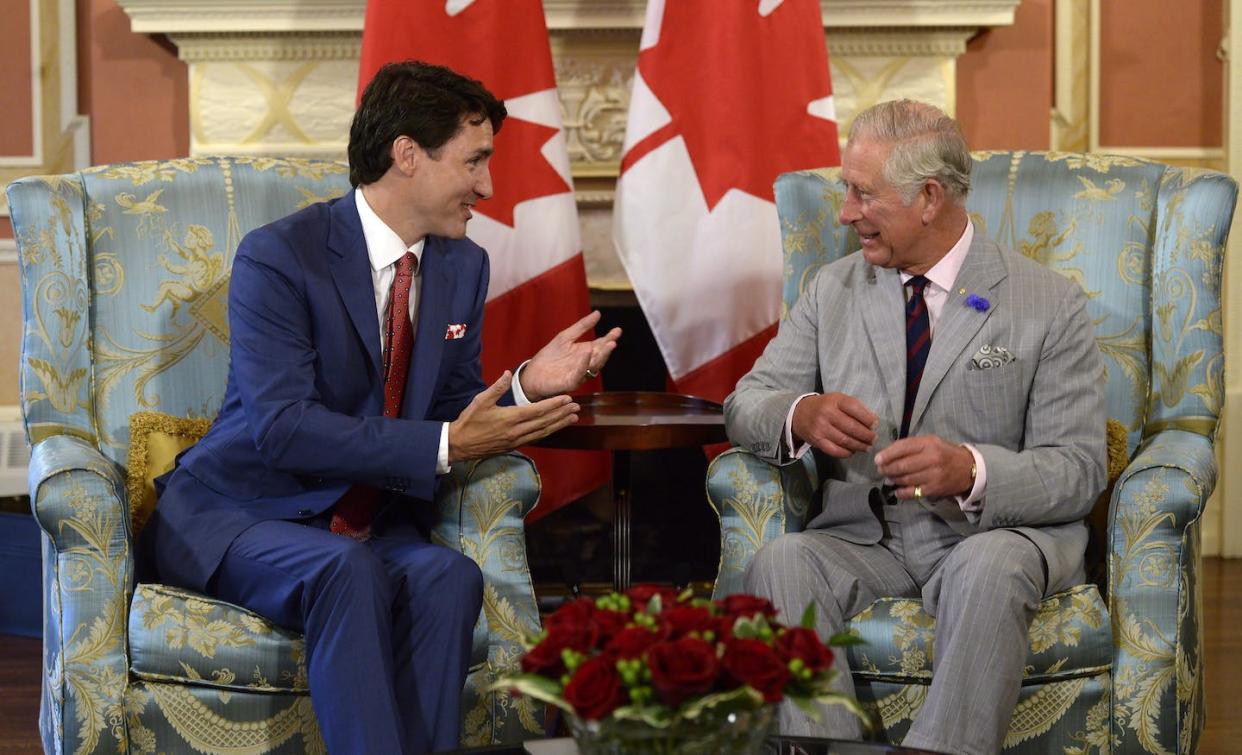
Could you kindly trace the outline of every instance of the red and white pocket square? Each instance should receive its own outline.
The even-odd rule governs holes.
[[[449,324],[446,331],[445,340],[454,340],[463,338],[466,334],[467,330],[467,323],[457,323],[455,324]]]

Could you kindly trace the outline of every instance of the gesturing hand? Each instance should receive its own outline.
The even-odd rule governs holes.
[[[498,406],[497,402],[510,387],[512,376],[508,370],[496,382],[478,394],[454,421],[449,424],[448,439],[448,459],[450,464],[458,461],[479,458],[507,451],[529,444],[577,421],[579,408],[568,395],[559,395],[523,406]]]
[[[875,441],[876,415],[858,399],[843,393],[829,393],[805,397],[799,401],[794,411],[791,428],[795,439],[810,444],[831,456],[838,458],[846,458],[857,452],[868,450]]]
[[[600,311],[594,311],[554,336],[543,348],[541,348],[521,372],[521,385],[524,393],[532,400],[574,391],[587,379],[600,371],[611,355],[621,334],[621,328],[614,328],[603,336],[590,341],[577,341],[585,334],[592,330],[601,317]]]
[[[875,456],[876,469],[896,486],[895,494],[898,499],[914,499],[916,488],[922,497],[928,498],[969,494],[973,486],[971,471],[974,461],[973,454],[965,447],[950,443],[935,435],[924,435],[899,439]]]

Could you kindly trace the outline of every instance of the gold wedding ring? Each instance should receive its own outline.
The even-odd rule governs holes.
[[[921,486],[915,486],[913,493],[913,497],[917,500],[918,499],[922,499],[923,495],[922,491]]]
[[[588,367],[585,372],[586,379],[593,379],[598,376],[598,372]]]

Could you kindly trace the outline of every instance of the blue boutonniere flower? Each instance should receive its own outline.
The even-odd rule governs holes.
[[[965,300],[966,305],[980,312],[987,311],[990,306],[990,302],[985,298],[974,293],[970,293]]]

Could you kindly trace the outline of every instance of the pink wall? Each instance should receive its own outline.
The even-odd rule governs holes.
[[[188,97],[187,66],[178,59],[175,48],[165,37],[131,33],[128,15],[113,0],[82,0],[78,5],[79,104],[82,111],[91,117],[92,160],[94,164],[185,156],[189,153]]]
[[[962,125],[969,145],[974,149],[1047,149],[1049,145],[1049,113],[1053,97],[1052,61],[1053,57],[1053,0],[1023,0],[1015,11],[1015,25],[985,31],[969,41],[966,54],[957,60],[957,116]]]
[[[1128,0],[1123,3],[1101,2],[1101,59],[1100,144],[1115,146],[1220,146],[1222,142],[1222,94],[1224,66],[1215,56],[1224,29],[1222,2],[1169,2],[1165,0]]]
[[[18,32],[4,34],[4,44],[0,44],[0,92],[4,93],[4,117],[0,119],[0,156],[30,155],[33,149],[31,82],[31,48],[29,31],[30,17],[28,0],[0,0],[0,15],[7,27]]]

